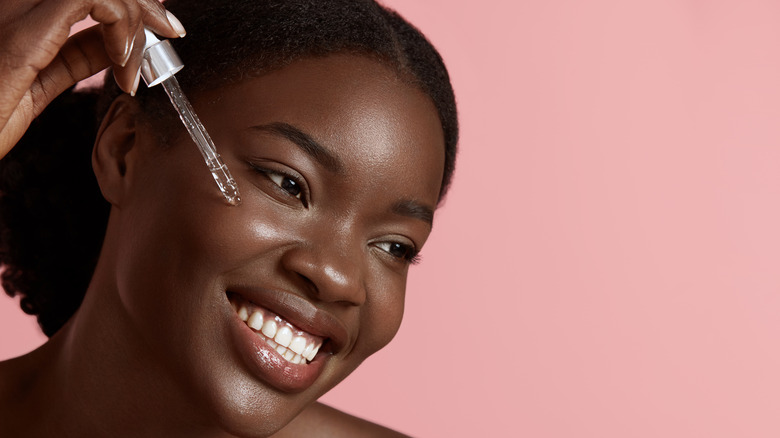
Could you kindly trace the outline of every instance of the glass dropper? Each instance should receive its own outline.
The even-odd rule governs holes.
[[[221,159],[212,140],[187,99],[174,75],[183,68],[183,64],[168,40],[160,40],[150,30],[145,30],[146,42],[141,67],[141,75],[149,88],[161,83],[185,127],[204,158],[205,162],[220,190],[228,203],[235,206],[241,202],[237,185],[227,167]]]

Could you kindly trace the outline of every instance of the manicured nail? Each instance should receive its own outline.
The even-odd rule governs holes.
[[[166,15],[169,22],[173,28],[180,37],[184,37],[186,35],[186,31],[181,23],[170,11],[166,11]]]
[[[135,97],[140,81],[140,76],[141,68],[139,67],[138,71],[137,71],[132,89],[130,93],[131,97]]]
[[[135,41],[135,33],[128,43],[126,40],[125,52],[124,53],[123,59],[120,65],[124,68],[131,57]]]

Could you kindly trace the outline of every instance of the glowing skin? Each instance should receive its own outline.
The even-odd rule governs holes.
[[[113,206],[103,253],[84,302],[74,319],[47,346],[24,359],[23,368],[39,370],[47,362],[49,377],[29,391],[28,399],[66,400],[63,391],[78,391],[80,404],[52,406],[45,415],[63,430],[89,433],[97,426],[134,432],[157,429],[179,435],[219,435],[225,431],[242,436],[270,436],[393,338],[402,318],[409,246],[422,247],[430,232],[430,222],[419,212],[436,207],[443,170],[444,148],[441,126],[431,100],[389,68],[366,57],[337,55],[298,61],[277,71],[224,88],[189,96],[240,188],[243,204],[230,208],[203,173],[202,159],[182,129],[171,147],[162,148],[149,125],[137,121],[135,101],[121,97],[101,129],[94,160],[100,187]],[[326,340],[311,364],[293,364],[277,355],[240,317],[228,299],[229,292],[284,319],[295,328]],[[325,150],[308,148],[296,131],[305,133]],[[72,386],[55,384],[66,374]],[[296,421],[289,427],[304,431],[307,426]]]

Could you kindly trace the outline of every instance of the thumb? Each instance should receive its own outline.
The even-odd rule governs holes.
[[[80,81],[96,74],[112,64],[111,60],[105,50],[102,32],[98,24],[77,33],[69,38],[49,65],[40,72],[38,78],[30,88],[33,117],[37,117],[50,102],[64,91]]]

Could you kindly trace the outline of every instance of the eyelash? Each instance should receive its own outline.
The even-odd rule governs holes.
[[[250,163],[250,167],[256,172],[264,175],[265,176],[287,195],[300,200],[304,207],[308,207],[308,199],[306,195],[305,185],[301,181],[300,179],[292,175],[282,172],[261,167],[254,164]],[[299,191],[297,195],[290,193],[283,185],[284,180],[288,180],[293,182]],[[277,182],[275,177],[279,177],[281,181]]]
[[[394,257],[403,261],[408,264],[414,265],[419,263],[421,259],[420,253],[413,246],[395,242],[379,242],[376,246],[381,250]],[[397,245],[405,249],[405,254],[400,256],[396,255],[391,252],[391,248],[385,249],[379,246],[385,244],[392,246]]]
[[[292,175],[282,172],[261,167],[255,164],[249,163],[250,167],[256,172],[262,174],[274,183],[277,187],[288,195],[300,200],[304,207],[308,207],[308,203],[304,186],[299,179]],[[400,260],[409,265],[415,265],[421,262],[421,256],[419,252],[413,245],[409,245],[398,242],[380,242],[375,245],[381,250],[393,257]],[[296,196],[285,189],[282,184],[285,179],[292,180],[300,191]],[[391,252],[394,247],[404,249],[404,255],[396,255]],[[274,177],[279,177],[281,181],[277,182]],[[387,249],[381,247],[386,244],[389,245]]]

